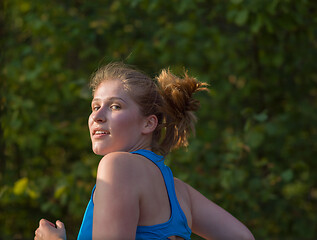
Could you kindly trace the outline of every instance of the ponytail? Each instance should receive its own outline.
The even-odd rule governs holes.
[[[184,146],[188,146],[188,138],[191,132],[195,135],[195,129],[196,117],[194,113],[199,109],[200,104],[198,100],[192,97],[195,92],[208,90],[207,88],[208,84],[197,81],[195,78],[188,76],[187,72],[185,72],[183,78],[180,78],[171,73],[169,70],[162,70],[161,74],[157,77],[156,77],[158,88],[163,100],[163,104],[160,106],[160,110],[163,114],[164,118],[161,124],[159,122],[158,131],[165,127],[165,133],[159,144],[160,152],[165,155],[172,150]]]

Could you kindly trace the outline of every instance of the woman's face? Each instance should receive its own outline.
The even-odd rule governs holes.
[[[88,123],[92,142],[92,148],[94,152],[99,155],[105,155],[111,152],[120,151],[130,152],[139,149],[148,147],[148,140],[142,132],[146,119],[140,112],[139,107],[133,99],[124,91],[122,83],[119,81],[113,80],[109,80],[101,83],[94,93],[94,97],[91,104],[92,110]]]

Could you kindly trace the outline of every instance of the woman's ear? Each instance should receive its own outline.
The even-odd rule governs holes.
[[[158,119],[157,119],[156,115],[151,115],[147,117],[146,118],[144,124],[142,133],[144,134],[148,134],[154,132],[154,131],[156,128],[158,123]]]

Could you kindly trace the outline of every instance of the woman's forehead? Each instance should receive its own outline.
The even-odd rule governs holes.
[[[124,89],[123,85],[121,81],[113,80],[109,80],[101,82],[94,92],[94,97],[100,95],[125,94],[127,93],[124,90]]]

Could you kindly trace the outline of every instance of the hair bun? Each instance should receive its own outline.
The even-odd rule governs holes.
[[[169,69],[164,69],[161,73],[157,78],[158,83],[161,94],[166,103],[164,107],[166,107],[169,112],[175,117],[179,118],[183,118],[187,111],[197,111],[199,108],[199,101],[193,98],[193,93],[198,91],[207,90],[206,86],[209,86],[205,83],[202,83],[197,81],[195,77],[189,77],[186,70],[183,78],[180,78],[175,75],[171,73]]]
[[[198,91],[209,90],[206,88],[208,84],[199,82],[196,78],[188,76],[186,70],[183,77],[181,78],[171,73],[169,69],[163,69],[157,79],[158,85],[162,98],[163,96],[164,103],[162,107],[162,112],[164,112],[166,117],[166,129],[167,133],[172,132],[174,136],[174,148],[182,146],[187,146],[188,142],[187,140],[190,133],[191,132],[195,133],[195,129],[194,127],[196,120],[196,115],[193,113],[199,109],[199,101],[193,98],[193,94]]]

